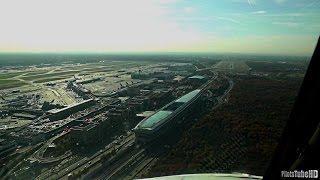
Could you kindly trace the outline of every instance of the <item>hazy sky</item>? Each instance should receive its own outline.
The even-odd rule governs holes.
[[[97,52],[222,52],[278,54],[299,55],[311,55],[320,31],[320,0],[192,0],[92,0],[0,0],[0,52],[72,52],[76,51]]]

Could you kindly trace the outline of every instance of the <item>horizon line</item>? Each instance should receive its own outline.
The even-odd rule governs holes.
[[[5,54],[28,54],[39,55],[43,54],[62,55],[78,55],[76,54],[83,55],[134,55],[149,55],[153,54],[162,55],[174,54],[178,55],[189,54],[195,54],[199,55],[203,54],[218,55],[247,55],[268,56],[281,56],[302,57],[311,57],[313,54],[308,55],[304,54],[305,55],[299,54],[301,55],[297,54],[275,53],[254,53],[246,52],[248,53],[242,52],[205,52],[207,51],[201,52],[179,52],[181,51],[173,52],[168,51],[166,52],[159,52],[153,51],[155,52],[147,51],[149,52],[133,51],[122,51],[112,52],[92,51],[43,51],[39,52],[31,51],[17,51],[15,52],[11,51],[3,52],[5,51],[0,51],[0,55]]]

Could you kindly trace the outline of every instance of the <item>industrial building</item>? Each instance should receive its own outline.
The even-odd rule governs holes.
[[[70,106],[60,109],[54,109],[47,112],[51,115],[49,115],[49,118],[51,121],[63,119],[77,112],[87,108],[95,104],[95,101],[92,99],[88,99],[74,105]]]
[[[149,117],[142,120],[134,129],[135,135],[136,135],[136,139],[138,143],[145,143],[155,139],[166,133],[166,131],[172,127],[177,124],[182,123],[195,112],[197,108],[202,108],[198,105],[201,100],[201,90],[197,89],[192,91],[177,99],[168,104],[159,110]]]

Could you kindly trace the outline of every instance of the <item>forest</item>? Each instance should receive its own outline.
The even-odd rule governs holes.
[[[255,175],[262,175],[266,169],[283,130],[297,94],[303,79],[302,77],[296,77],[276,78],[252,76],[234,76],[235,85],[231,92],[229,102],[211,112],[202,119],[196,122],[189,130],[185,131],[178,143],[172,147],[167,155],[163,158],[161,158],[146,176],[147,177],[192,173],[227,173],[236,172],[247,173]]]

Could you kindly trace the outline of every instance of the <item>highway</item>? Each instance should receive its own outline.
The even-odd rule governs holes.
[[[227,79],[229,83],[229,87],[228,88],[224,93],[224,94],[219,97],[217,97],[218,104],[213,107],[212,110],[216,109],[217,108],[224,103],[226,103],[228,99],[226,99],[226,97],[230,92],[233,88],[234,87],[234,83],[233,80],[225,75],[223,75],[223,78]],[[213,79],[209,82],[212,83],[219,75],[220,74],[216,71],[212,70],[211,71],[214,75]],[[233,64],[232,67],[233,69]]]
[[[217,98],[217,99],[220,104],[225,103],[227,102],[227,98],[226,97],[230,92],[233,88],[234,87],[234,83],[233,80],[226,76],[223,77],[228,80],[229,84],[229,85],[228,89],[224,92],[224,94]]]
[[[46,142],[45,142],[43,146],[34,153],[29,159],[32,160],[37,161],[43,163],[50,163],[64,159],[72,155],[71,151],[68,151],[63,154],[63,155],[56,157],[49,157],[47,158],[43,157],[44,154],[48,147],[55,139],[59,138],[60,135],[58,135],[50,139]]]

